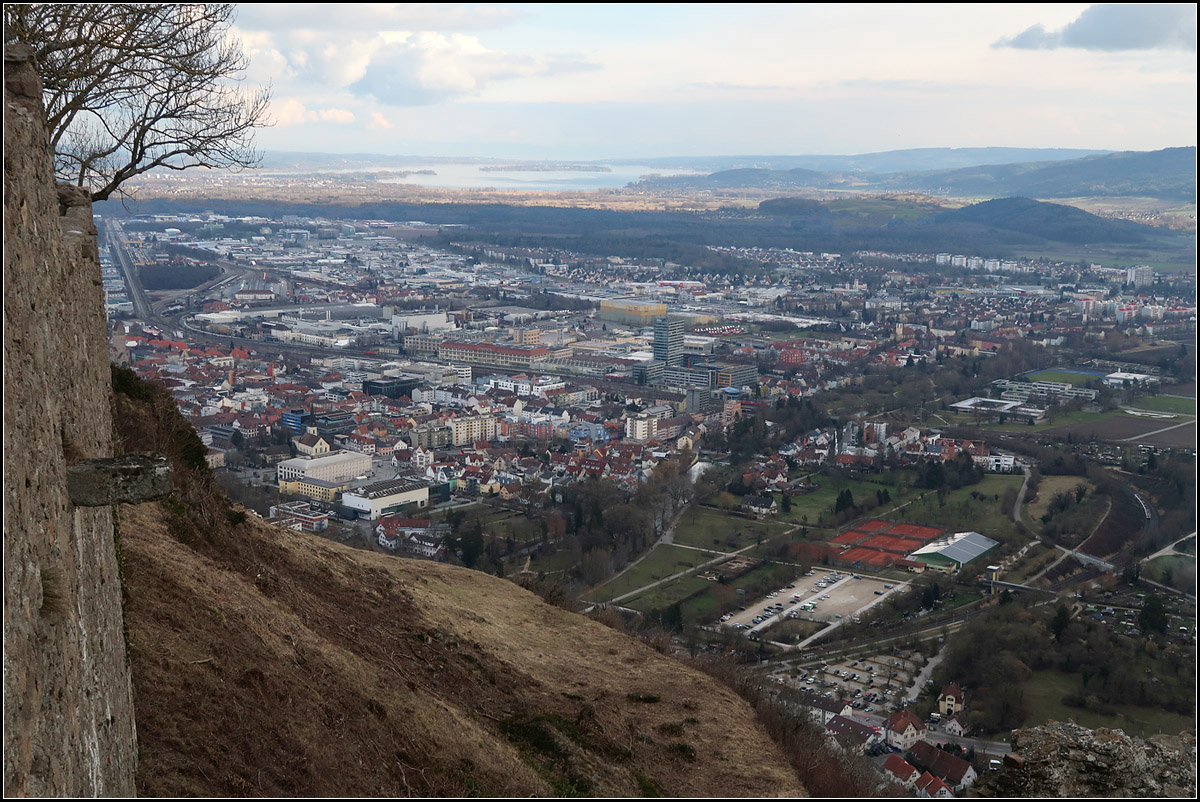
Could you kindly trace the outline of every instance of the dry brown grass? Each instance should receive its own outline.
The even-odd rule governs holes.
[[[744,701],[718,683],[617,632],[544,602],[509,582],[469,570],[354,551],[310,536],[283,533],[254,520],[188,547],[171,534],[171,514],[156,504],[122,509],[122,532],[140,750],[138,793],[153,796],[637,795],[754,796],[803,793],[799,783]],[[239,542],[225,553],[226,536]]]

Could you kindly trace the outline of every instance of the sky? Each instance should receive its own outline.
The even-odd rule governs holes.
[[[246,86],[271,85],[273,126],[258,134],[258,147],[271,150],[545,159],[632,159],[658,156],[852,154],[921,147],[1055,147],[1124,150],[1150,150],[1196,144],[1196,5],[1034,4],[957,5],[808,3],[773,5],[676,4],[341,4],[240,5],[234,31],[250,60]]]

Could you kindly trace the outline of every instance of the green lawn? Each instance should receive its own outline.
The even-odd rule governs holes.
[[[1065,382],[1075,386],[1081,386],[1093,381],[1099,381],[1102,377],[1089,374],[1085,374],[1061,370],[1048,369],[1027,374],[1023,377],[1031,381]]]
[[[538,556],[530,561],[530,570],[536,572],[544,572],[548,574],[556,574],[570,569],[576,566],[579,560],[579,556],[574,550],[560,550],[548,556]],[[521,570],[525,563],[524,557],[512,561],[505,567],[511,573]]]
[[[648,612],[655,609],[663,609],[674,603],[681,602],[706,589],[712,582],[693,575],[688,575],[652,589],[634,598],[623,601],[621,605],[644,612]]]
[[[1145,578],[1165,584],[1170,584],[1163,580],[1172,577],[1181,570],[1190,570],[1194,572],[1196,561],[1195,556],[1179,555],[1168,555],[1155,558],[1142,565],[1141,575]]]
[[[1197,400],[1172,396],[1141,396],[1129,405],[1133,408],[1190,415],[1197,415]]]
[[[1195,731],[1195,718],[1158,709],[1130,705],[1114,706],[1116,715],[1107,715],[1061,704],[1062,696],[1079,692],[1080,680],[1078,675],[1051,670],[1034,671],[1032,678],[1022,686],[1025,701],[1031,713],[1022,726],[1028,727],[1054,720],[1063,721],[1070,719],[1083,726],[1095,729],[1099,727],[1120,728],[1130,735],[1145,737],[1160,733],[1177,734],[1185,730]]]
[[[843,476],[812,475],[809,481],[818,486],[813,492],[791,498],[791,511],[779,515],[777,520],[816,527],[823,516],[831,516],[839,494],[848,489],[856,503],[861,504],[869,500],[874,502],[879,491],[886,490],[891,500],[868,514],[874,515],[903,504],[920,494],[924,490],[910,486],[916,475],[910,471],[895,471],[886,475],[896,480],[894,484],[882,482],[877,476],[852,478]]]
[[[950,531],[975,531],[1001,541],[1012,541],[1017,535],[1016,525],[1008,516],[1008,510],[1003,509],[1003,496],[1008,487],[1019,489],[1024,476],[991,474],[986,476],[978,483],[947,493],[943,504],[939,504],[937,493],[931,492],[918,501],[900,510],[900,514],[887,516],[891,520],[941,527]],[[980,494],[980,498],[972,497],[972,492]]]
[[[740,515],[706,507],[695,506],[681,516],[674,530],[674,541],[680,544],[726,551],[739,549],[753,542],[760,537],[764,539],[787,530],[788,526],[774,521],[749,519]]]
[[[657,545],[637,565],[614,578],[606,584],[587,593],[584,598],[590,601],[607,601],[645,586],[660,579],[711,560],[719,555],[709,552],[669,545]]]

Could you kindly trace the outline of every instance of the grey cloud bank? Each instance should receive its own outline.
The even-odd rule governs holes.
[[[993,47],[1009,47],[1019,49],[1051,49],[1064,47],[1108,51],[1139,50],[1151,49],[1196,50],[1196,6],[1192,4],[1165,5],[1161,4],[1123,5],[1091,5],[1075,20],[1059,31],[1049,31],[1041,24],[1032,26],[1016,36],[1001,38]]]

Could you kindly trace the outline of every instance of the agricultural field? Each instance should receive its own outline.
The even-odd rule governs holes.
[[[1060,423],[1066,416],[1057,420],[1058,424],[1046,431],[1060,438],[1070,437],[1080,442],[1109,441],[1121,441],[1150,442],[1145,436],[1186,422],[1186,419],[1169,419],[1138,417],[1122,412],[1110,413],[1101,413],[1099,419],[1072,422],[1066,426]],[[1190,431],[1194,438],[1195,428],[1184,426],[1164,433],[1166,442],[1157,442],[1158,446],[1178,443],[1185,446],[1190,441],[1186,433]]]
[[[1164,386],[1160,387],[1160,393],[1196,398],[1196,384],[1194,380],[1177,384]]]
[[[1197,442],[1197,432],[1196,423],[1194,420],[1185,425],[1155,434],[1139,438],[1138,442],[1153,446],[1181,448],[1195,447]]]

